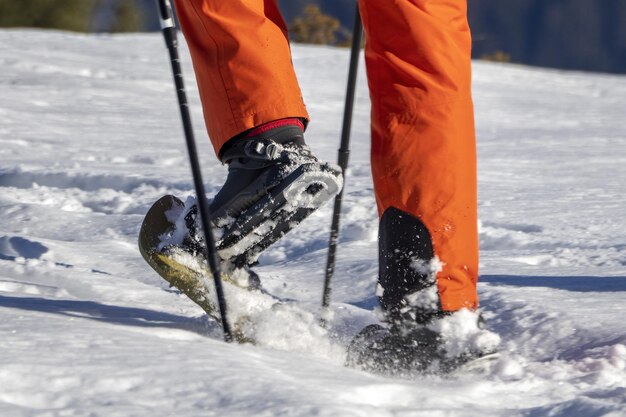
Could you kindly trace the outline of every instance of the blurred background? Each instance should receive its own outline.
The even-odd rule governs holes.
[[[473,49],[474,58],[564,69],[618,73],[626,73],[626,0],[468,0],[469,18],[474,40]],[[35,27],[87,32],[130,32],[159,30],[154,0],[0,0],[0,27]],[[344,46],[349,44],[354,15],[354,0],[279,0],[285,19],[290,26],[292,40],[298,42]]]

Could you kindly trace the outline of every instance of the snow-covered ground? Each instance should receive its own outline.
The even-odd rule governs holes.
[[[616,417],[626,415],[626,77],[572,73],[476,62],[474,74],[479,155],[481,266],[480,296],[488,325],[502,336],[503,355],[487,373],[389,379],[342,367],[345,340],[363,324],[374,321],[377,219],[369,170],[368,98],[364,76],[360,77],[351,157],[334,292],[335,325],[327,336],[314,327],[321,291],[331,207],[326,207],[306,221],[298,230],[263,255],[258,271],[269,292],[301,301],[301,320],[282,320],[294,314],[280,310],[268,314],[264,346],[228,345],[221,341],[219,328],[204,317],[200,308],[167,287],[143,261],[135,244],[140,223],[151,203],[166,192],[186,196],[193,190],[166,52],[160,35],[88,36],[56,32],[0,30],[0,416],[438,416]],[[313,120],[307,137],[316,152],[329,161],[336,158],[348,60],[348,50],[295,45],[294,60]],[[225,179],[225,169],[211,156],[188,56],[182,51],[208,193],[213,194]]]

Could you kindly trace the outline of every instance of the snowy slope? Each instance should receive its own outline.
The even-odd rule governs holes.
[[[227,345],[221,341],[219,328],[203,316],[199,308],[170,289],[143,263],[135,244],[141,219],[152,202],[164,193],[191,195],[192,186],[166,53],[160,35],[87,36],[59,32],[0,31],[0,395],[0,415],[5,416],[376,416],[541,416],[582,417],[626,415],[626,118],[626,77],[552,71],[475,62],[475,94],[479,151],[481,267],[482,279],[479,289],[488,325],[502,336],[504,356],[486,373],[440,377],[382,378],[342,367],[345,341],[365,324],[374,321],[377,219],[369,170],[368,98],[364,76],[359,81],[350,173],[348,179],[334,297],[335,322],[331,334],[324,334],[314,326],[321,290],[331,207],[326,207],[263,256],[258,271],[266,287],[276,295],[301,300],[300,320],[285,320],[294,312],[278,311],[268,314],[264,346]],[[348,55],[346,50],[295,45],[294,60],[313,120],[307,137],[316,152],[329,161],[336,158]],[[208,193],[213,194],[225,178],[225,169],[213,159],[206,137],[189,60],[182,50],[197,136],[205,145],[200,147]]]

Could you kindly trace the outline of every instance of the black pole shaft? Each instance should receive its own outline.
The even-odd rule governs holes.
[[[346,173],[349,157],[349,145],[357,77],[362,35],[362,24],[357,2],[353,33],[347,89],[344,111],[341,141],[340,147],[338,151],[338,164],[342,170],[344,181],[344,185],[342,189],[335,198],[331,228],[323,295],[322,304],[323,309],[326,310],[330,304],[332,286],[332,282],[335,266],[336,249],[338,238],[341,209],[346,180]],[[325,320],[322,316],[322,324],[325,324]]]
[[[208,201],[206,197],[192,125],[177,46],[178,46],[176,28],[174,24],[170,0],[158,0],[159,13],[161,18],[161,25],[169,53],[185,136],[192,172],[201,222],[205,239],[207,260],[213,276],[224,335],[224,341],[229,342],[233,341],[231,330],[227,318],[227,308],[222,285],[220,264],[217,259],[217,253],[214,236],[210,220],[210,215]]]

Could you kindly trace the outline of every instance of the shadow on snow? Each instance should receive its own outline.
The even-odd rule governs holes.
[[[190,331],[208,337],[219,325],[215,323],[206,321],[204,316],[198,318],[194,318],[139,308],[118,306],[103,304],[91,301],[73,300],[60,300],[31,297],[15,297],[0,295],[0,307],[10,308],[56,314],[69,317],[87,319],[120,325],[156,328],[169,328]]]
[[[496,285],[500,285],[524,287],[543,287],[578,292],[611,292],[626,291],[626,277],[622,276],[612,276],[608,277],[596,276],[525,276],[503,275],[484,275],[479,278],[479,283],[487,283]]]

